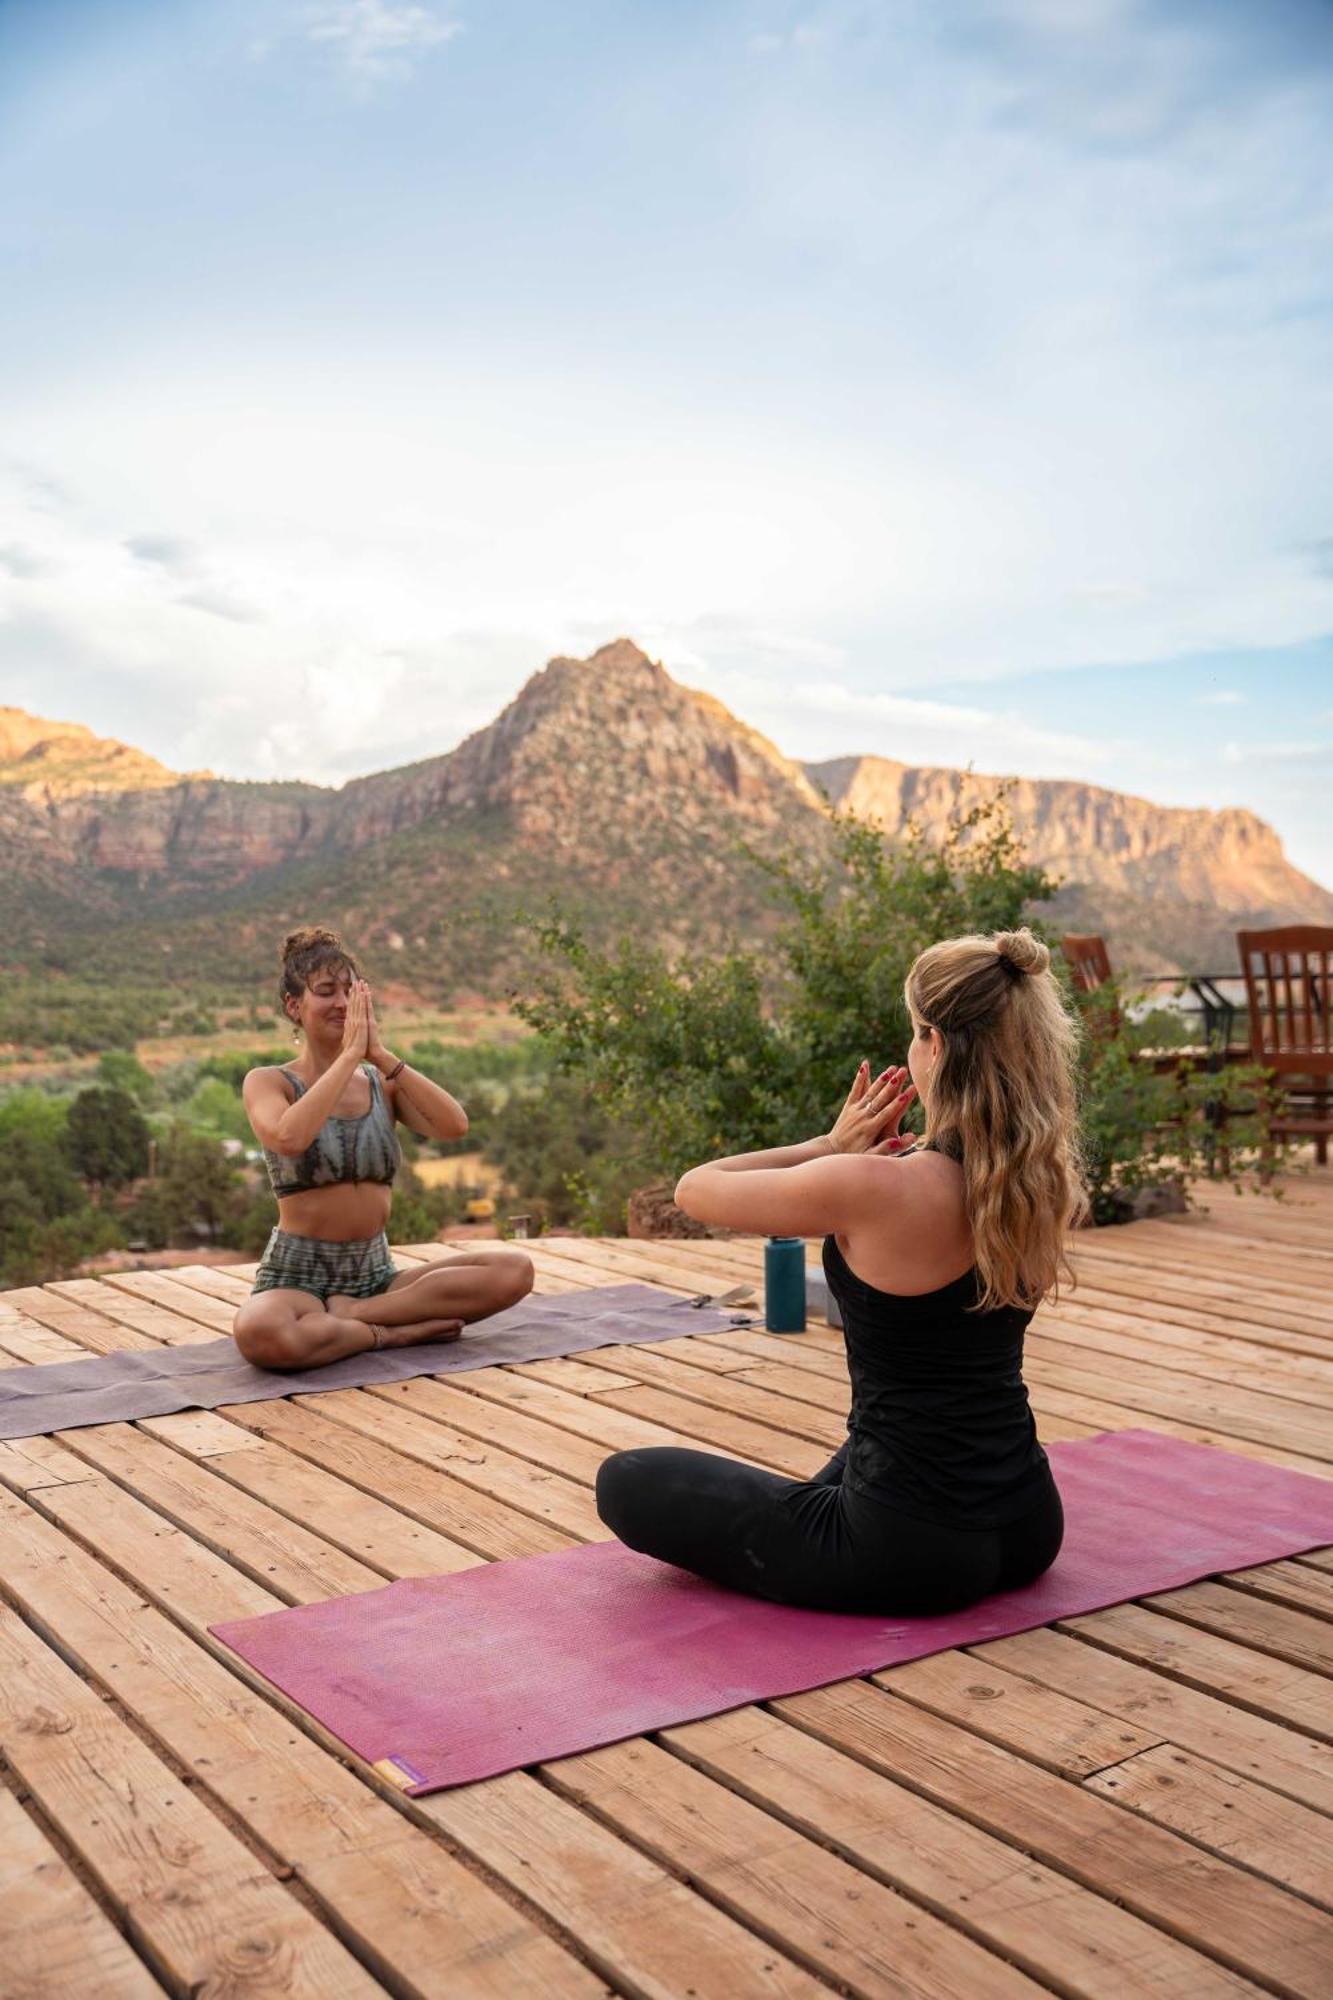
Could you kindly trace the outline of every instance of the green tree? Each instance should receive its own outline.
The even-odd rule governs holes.
[[[81,1177],[97,1189],[120,1187],[146,1173],[149,1156],[149,1127],[133,1099],[123,1090],[97,1085],[81,1091],[70,1104],[66,1126],[65,1141],[69,1156]]]
[[[675,962],[637,936],[623,936],[611,951],[596,949],[578,928],[558,917],[533,926],[544,958],[529,996],[514,999],[517,1013],[544,1037],[559,1070],[578,1077],[604,1115],[626,1130],[636,1159],[658,1177],[722,1150],[748,1150],[820,1129],[834,1116],[863,1055],[878,1064],[901,1059],[910,1031],[901,989],[918,951],[942,936],[1018,925],[1028,902],[1051,894],[1055,885],[1017,852],[1004,799],[956,815],[943,846],[931,849],[915,831],[896,844],[851,815],[833,815],[831,855],[764,861],[787,912],[773,945]]]
[[[71,1164],[65,1143],[66,1107],[40,1092],[24,1089],[0,1103],[0,1285],[13,1286],[44,1282],[67,1275],[83,1258],[123,1240],[115,1219],[95,1209]]]
[[[110,1050],[103,1053],[99,1060],[97,1074],[99,1085],[125,1093],[142,1106],[152,1105],[158,1092],[154,1078],[133,1052],[124,1050]]]

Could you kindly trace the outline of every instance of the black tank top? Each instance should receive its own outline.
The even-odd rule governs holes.
[[[940,1525],[995,1529],[1012,1523],[1037,1502],[1051,1474],[1037,1437],[1022,1376],[1023,1339],[1031,1312],[1014,1306],[984,1312],[968,1311],[979,1295],[976,1270],[940,1289],[918,1296],[887,1294],[853,1273],[831,1234],[823,1244],[823,1263],[829,1286],[842,1312],[852,1393],[846,1478],[854,1491]]]

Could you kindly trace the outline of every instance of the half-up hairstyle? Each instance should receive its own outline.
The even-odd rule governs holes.
[[[1066,1232],[1088,1213],[1078,1138],[1076,1068],[1078,1029],[1050,967],[1050,951],[1026,928],[987,936],[971,935],[944,941],[919,954],[908,974],[905,997],[916,1020],[939,1031],[943,1046],[924,1097],[924,1145],[960,1162],[980,1284],[979,1311],[1010,1305],[1032,1309],[1048,1292],[1057,1297],[1061,1278],[1073,1279],[1066,1252]]]
[[[288,998],[298,1000],[316,975],[323,972],[339,973],[348,970],[354,979],[360,976],[356,963],[335,931],[321,926],[305,926],[292,931],[284,938],[280,951],[281,968],[278,995],[279,1008],[286,1015]]]

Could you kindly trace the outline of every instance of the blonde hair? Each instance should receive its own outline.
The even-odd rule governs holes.
[[[960,1161],[964,1177],[964,1195],[980,1281],[979,1310],[1035,1305],[1049,1292],[1058,1298],[1061,1278],[1074,1282],[1066,1251],[1067,1230],[1083,1220],[1088,1210],[1078,1138],[1076,1063],[1079,1030],[1050,967],[1050,951],[1026,927],[989,936],[971,935],[943,941],[920,953],[909,971],[904,995],[915,1020],[938,1031],[944,1044],[923,1099],[925,1145]]]
[[[356,963],[335,931],[323,926],[303,926],[288,933],[280,948],[281,967],[278,994],[280,1011],[287,1013],[287,999],[298,1000],[315,974],[322,971],[340,972],[346,968],[355,979],[358,975]]]

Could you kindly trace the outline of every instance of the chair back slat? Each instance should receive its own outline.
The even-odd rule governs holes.
[[[1333,1076],[1333,926],[1289,926],[1237,934],[1238,950],[1246,983],[1253,1059],[1271,1070],[1308,1076]]]
[[[1095,992],[1112,977],[1108,950],[1104,938],[1098,934],[1070,934],[1061,939],[1061,949],[1069,965],[1073,984],[1077,990],[1087,993]]]

